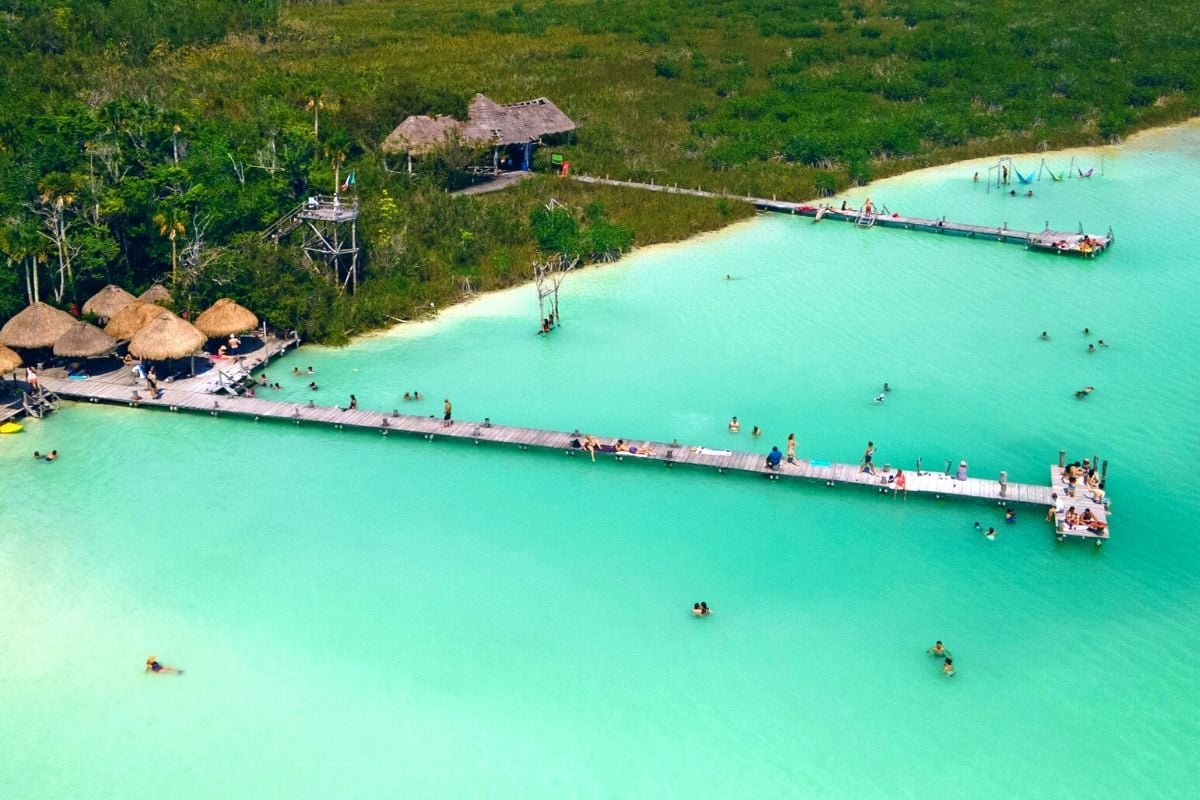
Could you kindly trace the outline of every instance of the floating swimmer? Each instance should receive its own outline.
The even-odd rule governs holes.
[[[932,656],[939,657],[948,657],[952,654],[944,647],[942,640],[937,640],[935,644],[927,650],[927,653]]]
[[[1086,397],[1094,391],[1094,387],[1089,385],[1078,390],[1073,394],[1078,399],[1082,399]]]
[[[885,394],[881,393],[876,395],[872,402],[877,404],[885,402]]]
[[[164,674],[183,674],[183,670],[173,666],[164,665],[157,661],[155,656],[152,655],[146,659],[145,671],[161,675]]]
[[[943,663],[942,670],[943,674],[951,678],[955,673],[953,665],[953,660],[950,658],[946,658]]]
[[[984,535],[988,540],[994,540],[996,535],[995,527],[989,527]]]

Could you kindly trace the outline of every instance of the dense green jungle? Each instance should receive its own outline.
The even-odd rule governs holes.
[[[1149,6],[1108,0],[1081,0],[1068,6],[1025,0],[555,0],[504,3],[487,0],[358,0],[282,3],[266,0],[0,0],[0,323],[35,298],[68,309],[110,282],[137,292],[163,280],[178,311],[200,309],[222,295],[239,300],[273,324],[325,343],[424,314],[469,294],[529,280],[534,262],[562,255],[587,263],[610,260],[633,246],[676,240],[747,217],[754,209],[735,200],[691,198],[589,186],[550,174],[550,153],[565,154],[575,172],[804,200],[910,169],[986,154],[1115,141],[1138,129],[1194,117],[1200,96],[1200,3],[1168,0]],[[401,156],[381,152],[381,142],[400,121],[413,114],[463,114],[477,91],[503,104],[546,95],[576,122],[579,130],[536,149],[535,176],[504,191],[467,198],[449,193],[469,183],[464,167],[489,162],[491,153],[453,141],[417,159],[410,175]],[[264,243],[261,232],[311,194],[330,194],[352,171],[361,213],[362,264],[356,292],[343,291],[326,273],[307,264],[295,242]]]

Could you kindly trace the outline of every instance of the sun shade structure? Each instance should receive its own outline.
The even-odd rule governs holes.
[[[136,298],[145,302],[161,305],[165,303],[171,303],[172,297],[168,290],[161,284],[155,284]]]
[[[258,326],[258,319],[252,312],[228,298],[221,298],[197,317],[195,321],[195,327],[208,337],[215,338],[250,330]]]
[[[65,312],[38,301],[27,307],[7,322],[0,330],[0,343],[11,347],[28,349],[50,347],[76,323],[75,318]]]
[[[461,122],[449,116],[412,116],[405,119],[381,144],[384,152],[417,154],[427,152],[446,141],[448,136],[456,136],[468,144],[498,146],[536,142],[542,136],[568,132],[576,129],[576,124],[551,101],[544,97],[511,104],[499,104],[482,94],[476,94],[470,103],[467,122]]]
[[[129,345],[129,352],[136,357],[154,360],[162,360],[185,357],[196,353],[205,343],[206,337],[190,323],[160,308],[160,314],[152,320],[134,336]]]
[[[12,350],[0,344],[0,375],[6,374],[20,367],[23,362],[19,355]]]
[[[66,357],[90,357],[102,355],[111,351],[117,346],[117,340],[97,327],[85,321],[78,321],[61,337],[55,343],[52,350],[56,355]]]
[[[130,340],[144,327],[165,310],[160,307],[148,302],[137,300],[128,304],[113,317],[104,328],[104,332],[118,340]]]
[[[93,296],[84,304],[82,309],[84,314],[92,314],[99,318],[107,320],[111,318],[124,307],[135,300],[134,296],[117,285],[107,285]]]

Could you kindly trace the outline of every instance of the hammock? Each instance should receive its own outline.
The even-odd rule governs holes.
[[[1022,174],[1014,166],[1013,170],[1019,180],[1021,184],[1029,184],[1033,183],[1035,179],[1035,175],[1032,172],[1028,177]]]
[[[1050,175],[1053,181],[1059,182],[1063,180],[1063,173],[1060,172],[1057,176],[1047,167],[1047,171]]]
[[[1078,170],[1079,174],[1079,177],[1083,178],[1087,178],[1091,177],[1094,169],[1094,168],[1090,168],[1085,172],[1081,169]]]

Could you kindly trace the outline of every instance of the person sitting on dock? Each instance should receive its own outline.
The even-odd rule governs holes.
[[[766,468],[773,470],[778,470],[780,467],[780,463],[782,460],[782,454],[777,446],[773,446],[772,449],[766,458]]]
[[[740,431],[740,424],[737,417],[733,416],[728,426],[728,429],[730,432],[737,433]]]
[[[927,650],[928,654],[935,657],[939,657],[943,658],[951,656],[950,652],[945,648],[942,641],[938,640],[934,645]]]
[[[1064,508],[1064,503],[1057,492],[1053,492],[1051,497],[1053,502],[1051,506],[1048,507],[1046,515],[1046,521],[1054,522],[1058,514],[1063,512]]]
[[[906,478],[903,469],[898,469],[895,477],[893,497],[897,496],[902,491],[907,498]]]
[[[239,338],[235,335],[231,334],[229,338],[227,343],[229,351],[237,351],[240,347],[241,342]]]
[[[1074,394],[1077,399],[1082,399],[1086,397],[1094,391],[1094,387],[1089,385],[1077,390]]]
[[[968,463],[963,459],[960,463],[955,475],[955,479],[961,481],[967,480],[968,476]]]
[[[245,397],[252,399],[256,397],[256,392],[252,384],[251,386],[246,389]]]
[[[349,403],[348,410],[356,410],[358,406],[357,397],[353,394],[351,394]]]
[[[584,436],[583,449],[589,452],[592,461],[595,462],[595,452],[600,449],[600,444],[597,438],[590,434]]]
[[[1076,510],[1075,506],[1070,506],[1064,514],[1064,523],[1067,528],[1073,529],[1080,523],[1080,517]]]

